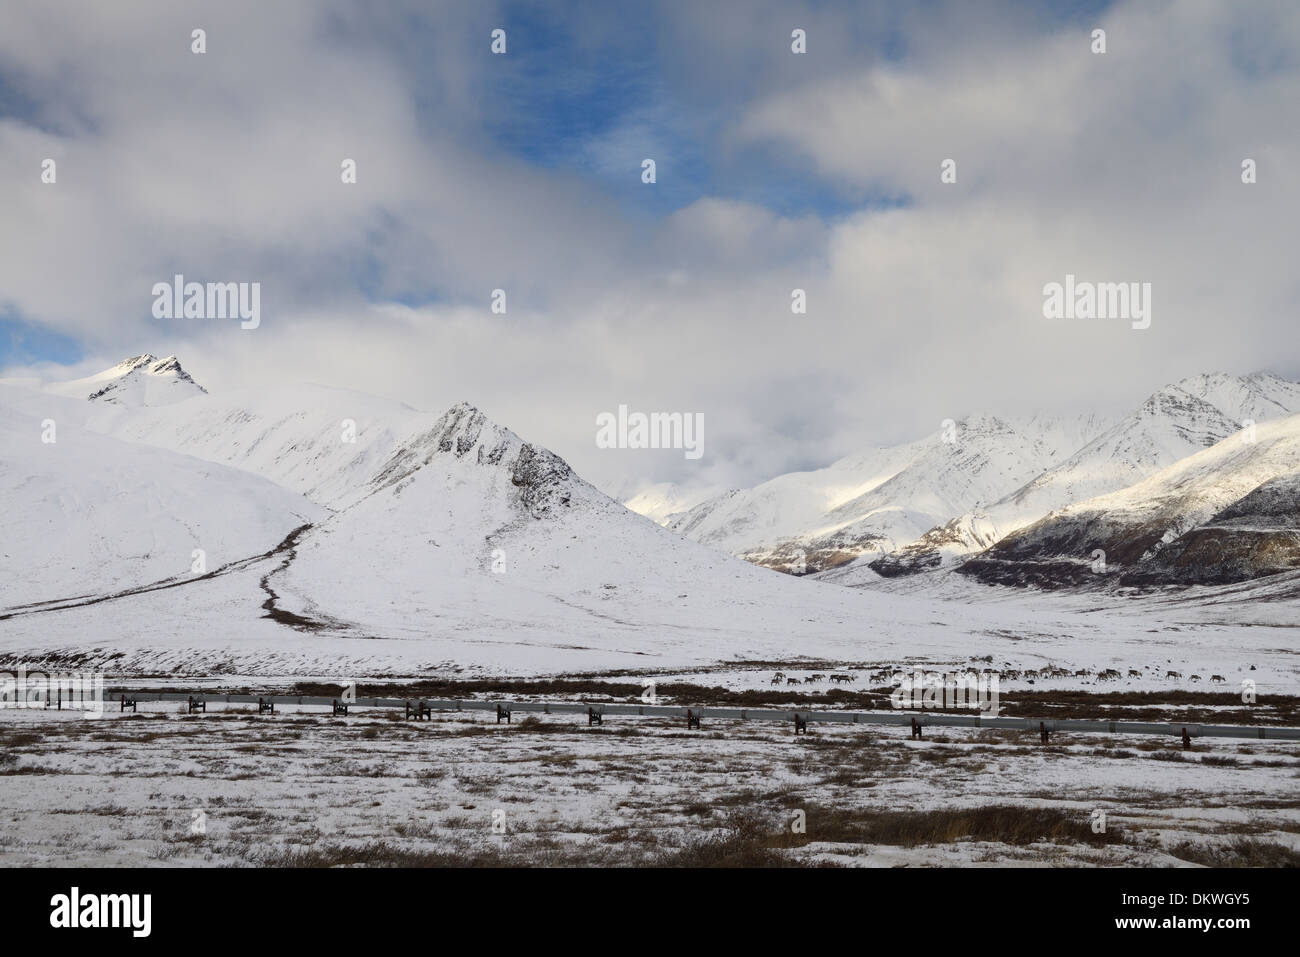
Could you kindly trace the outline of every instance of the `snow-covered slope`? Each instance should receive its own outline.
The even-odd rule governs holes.
[[[673,482],[662,482],[641,487],[631,496],[619,496],[625,507],[660,524],[667,524],[682,514],[704,501],[718,496],[723,491],[716,489],[707,490],[687,489]]]
[[[941,440],[936,435],[933,439],[894,448],[874,449],[842,459],[823,469],[778,476],[751,489],[727,491],[675,516],[666,527],[695,541],[778,568],[789,564],[779,556],[784,544],[793,550],[799,543],[832,532],[834,527],[864,516],[844,516],[837,522],[828,517],[847,504],[884,485]],[[877,536],[864,535],[863,549],[889,532],[883,528]],[[881,516],[881,525],[894,516]],[[811,567],[821,567],[815,558]]]
[[[324,510],[266,480],[231,469],[162,450],[127,443],[82,429],[69,417],[39,418],[21,409],[23,394],[0,386],[0,509],[4,513],[0,543],[0,612],[19,606],[89,595],[102,595],[167,579],[197,575],[195,550],[201,550],[207,571],[272,549],[294,528],[323,517]],[[68,408],[59,401],[50,409]]]
[[[448,411],[430,428],[400,447],[367,485],[366,496],[302,539],[292,562],[272,583],[285,607],[309,620],[318,618],[399,633],[427,631],[439,621],[537,614],[553,620],[563,601],[578,600],[591,570],[612,581],[625,545],[620,539],[628,527],[655,527],[610,500],[576,476],[560,458],[488,420],[480,411],[462,402]],[[551,593],[535,608],[530,607],[537,576],[550,581]],[[570,556],[585,550],[603,556],[596,569],[590,569]],[[654,560],[653,554],[622,557],[637,564]]]
[[[155,445],[239,468],[270,479],[329,508],[341,508],[373,475],[404,439],[427,426],[437,417],[394,402],[346,390],[305,384],[285,385],[258,392],[242,391],[197,399],[180,406],[143,409],[127,414],[110,409],[91,413],[87,426],[132,442]]]
[[[991,505],[951,516],[894,553],[871,563],[872,570],[887,576],[913,573],[956,562],[985,549],[1010,534],[1065,506],[1126,487],[1240,430],[1249,421],[1260,422],[1300,411],[1300,385],[1265,372],[1242,377],[1214,374],[1191,377],[1154,393],[1139,409],[1059,463]]]
[[[193,382],[173,356],[161,361],[147,355],[129,359],[95,376],[69,382],[35,383],[10,392],[14,405],[42,418],[48,415],[128,442],[164,448],[259,475],[335,510],[356,495],[401,442],[432,424],[438,417],[396,402],[348,390],[309,384],[282,384],[269,388],[212,395]]]
[[[779,476],[752,489],[725,493],[669,520],[666,526],[681,534],[759,564],[788,571],[815,572],[845,564],[866,553],[883,553],[917,538],[937,522],[998,497],[1042,472],[1098,430],[1097,420],[1087,416],[1074,419],[1038,417],[1018,422],[979,414],[953,423],[951,428],[917,442],[847,457],[822,470]]]
[[[1292,567],[1296,552],[1292,519],[1296,505],[1297,472],[1300,468],[1300,414],[1236,433],[1120,491],[1073,504],[1004,539],[958,569],[983,581],[1012,584],[1097,584],[1116,573],[1123,584],[1234,580],[1255,575],[1267,565],[1274,571]],[[1249,552],[1260,550],[1260,568],[1253,566]]]

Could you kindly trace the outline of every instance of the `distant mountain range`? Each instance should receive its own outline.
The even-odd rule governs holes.
[[[1233,583],[1300,567],[1300,414],[1242,429],[1124,489],[1075,503],[1005,537],[958,569],[986,582],[1043,585],[1097,585],[1113,574],[1121,585]]]
[[[1159,390],[1131,414],[1113,423],[1092,415],[1012,420],[977,414],[949,424],[949,428],[917,442],[847,457],[822,470],[779,476],[752,489],[728,491],[682,512],[658,516],[667,528],[752,562],[795,574],[819,574],[840,583],[859,584],[957,566],[981,581],[1022,584],[1095,584],[1099,579],[1074,573],[1093,567],[1092,549],[1106,550],[1113,581],[1150,584],[1229,580],[1289,566],[1295,537],[1286,525],[1266,521],[1267,546],[1256,546],[1257,560],[1240,554],[1223,567],[1198,564],[1196,558],[1211,541],[1233,553],[1244,547],[1240,532],[1247,513],[1284,511],[1287,485],[1285,453],[1256,459],[1242,472],[1226,454],[1208,466],[1203,499],[1227,508],[1257,486],[1277,480],[1231,518],[1193,513],[1206,521],[1235,521],[1234,544],[1226,545],[1227,531],[1201,532],[1174,548],[1170,538],[1154,550],[1141,534],[1133,542],[1062,532],[1060,522],[1075,521],[1082,508],[1092,515],[1122,506],[1107,495],[1131,489],[1124,509],[1137,497],[1165,494],[1145,481],[1207,448],[1252,434],[1251,422],[1262,437],[1276,434],[1262,425],[1300,411],[1300,384],[1264,372],[1242,377],[1217,374],[1194,376]],[[1177,537],[1196,530],[1184,522],[1158,530]],[[660,487],[658,498],[671,501],[675,491]],[[1067,508],[1075,518],[1047,521]]]
[[[75,382],[0,381],[0,653],[146,674],[403,675],[469,671],[510,674],[682,667],[703,661],[784,661],[810,655],[902,661],[922,653],[960,662],[994,642],[1007,656],[1020,646],[1004,635],[1053,636],[1052,659],[1096,664],[1143,640],[1153,615],[1069,617],[1031,602],[950,603],[841,584],[888,583],[875,568],[910,563],[905,583],[957,572],[968,590],[1016,595],[983,583],[1085,588],[1235,582],[1300,568],[1297,521],[1300,416],[1281,417],[1300,397],[1296,385],[1273,377],[1200,377],[1163,390],[1126,419],[970,416],[912,444],[847,457],[820,471],[787,476],[666,516],[666,529],[593,489],[553,452],[519,437],[465,402],[439,414],[344,390],[302,384],[212,396],[175,359],[144,355]],[[814,581],[777,573],[798,551]],[[682,498],[661,487],[642,500],[665,508]],[[1278,600],[1295,590],[1261,583]]]

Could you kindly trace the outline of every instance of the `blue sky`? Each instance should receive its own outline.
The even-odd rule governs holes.
[[[73,364],[82,358],[81,348],[74,339],[13,316],[0,314],[0,363],[16,365],[32,364],[40,362],[53,362],[63,364]]]
[[[661,35],[654,5],[628,5],[612,10],[606,5],[582,5],[585,37],[575,36],[573,19],[555,20],[556,5],[518,4],[508,7],[509,35],[515,38],[509,55],[485,77],[482,120],[494,145],[540,167],[568,172],[590,179],[615,196],[628,217],[660,217],[707,195],[758,203],[785,216],[817,215],[831,219],[873,203],[887,204],[905,201],[900,197],[874,196],[825,182],[795,156],[755,145],[729,152],[721,141],[729,110],[755,92],[742,76],[728,76],[725,83],[691,88],[673,79],[676,57],[670,40]],[[639,147],[664,170],[657,189],[646,190],[637,177],[628,176],[625,154],[611,155],[610,141]],[[894,58],[901,55],[902,40],[894,34],[863,54]],[[770,58],[775,61],[788,55],[782,36],[774,32]],[[593,28],[591,16],[618,19]]]

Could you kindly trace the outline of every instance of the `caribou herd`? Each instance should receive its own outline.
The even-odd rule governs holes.
[[[1160,667],[1149,664],[1146,672],[1133,668],[1127,668],[1127,675],[1116,669],[1108,668],[1094,672],[1087,669],[1071,670],[1054,666],[1037,669],[1018,669],[1008,668],[1004,670],[968,668],[972,671],[986,670],[1004,681],[1024,681],[1032,686],[1039,680],[1081,678],[1085,684],[1144,678],[1148,676],[1159,677]],[[839,684],[851,684],[861,679],[874,686],[903,681],[909,672],[895,668],[888,668],[871,671],[861,666],[850,666],[849,672],[813,673],[803,677],[788,675],[782,671],[774,672],[770,684],[774,686],[814,685],[827,682]],[[1180,681],[1184,677],[1180,671],[1166,670],[1164,676],[1166,680]],[[1226,683],[1226,678],[1220,674],[1212,674],[1209,678],[1210,683]],[[1190,674],[1187,681],[1199,684],[1203,679],[1200,674]]]

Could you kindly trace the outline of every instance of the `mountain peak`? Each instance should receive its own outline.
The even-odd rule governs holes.
[[[157,357],[149,353],[139,355],[125,359],[101,375],[115,374],[124,375],[144,366],[157,362]]]
[[[156,375],[174,372],[185,375],[176,356],[172,355],[154,362],[149,367],[149,372]]]
[[[431,428],[415,436],[395,451],[371,481],[372,489],[379,490],[402,486],[427,467],[434,465],[456,469],[468,467],[499,468],[507,472],[520,502],[536,517],[546,514],[552,506],[568,506],[575,495],[584,500],[604,499],[601,495],[579,478],[561,458],[543,447],[527,443],[512,431],[494,422],[471,403],[462,401],[448,409]]]
[[[149,352],[125,359],[113,367],[95,376],[67,385],[78,387],[90,387],[89,400],[118,405],[149,406],[168,404],[208,392],[183,369],[175,354],[160,359]]]

